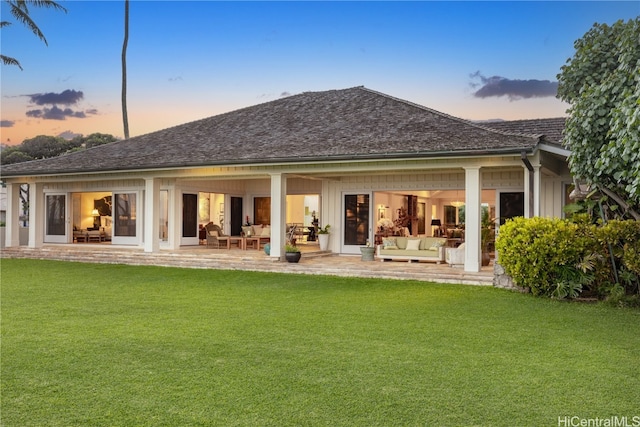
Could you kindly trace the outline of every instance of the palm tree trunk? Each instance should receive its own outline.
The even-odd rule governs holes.
[[[128,116],[126,99],[127,91],[127,84],[126,61],[126,54],[128,42],[128,34],[129,12],[129,0],[125,0],[125,16],[124,35],[124,39],[122,51],[122,109],[124,132],[124,138],[127,139],[129,138],[129,131]]]

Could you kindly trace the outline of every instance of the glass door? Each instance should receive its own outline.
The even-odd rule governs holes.
[[[198,220],[198,193],[182,193],[182,228],[181,245],[199,245]]]
[[[140,223],[137,219],[138,202],[137,204],[138,193],[113,193],[113,229],[112,244],[140,244],[141,240],[139,236],[141,236]]]
[[[358,194],[344,194],[343,199],[343,220],[342,253],[347,253],[360,254],[360,247],[366,246],[367,241],[371,241],[371,202],[372,200],[371,193],[362,193]]]
[[[67,243],[69,242],[67,226],[67,213],[68,209],[67,204],[67,198],[66,194],[47,194],[45,197],[45,216],[45,231],[44,242],[51,243]]]
[[[159,197],[159,206],[160,204],[158,220],[159,219],[158,229],[159,233],[158,237],[159,237],[161,243],[165,243],[168,242],[169,204],[169,194],[168,190],[160,190]]]

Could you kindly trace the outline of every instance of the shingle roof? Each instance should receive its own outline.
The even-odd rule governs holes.
[[[365,159],[486,153],[531,151],[540,140],[539,136],[510,134],[466,121],[362,87],[346,89],[304,93],[253,106],[59,157],[4,166],[2,176],[10,176],[149,169],[313,160]]]
[[[532,119],[495,122],[485,123],[484,126],[504,132],[534,135],[544,135],[544,141],[551,144],[560,145],[562,141],[566,120],[563,116],[558,118]]]

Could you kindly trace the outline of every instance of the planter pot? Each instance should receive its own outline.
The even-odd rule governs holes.
[[[19,245],[24,246],[28,245],[29,239],[29,228],[27,227],[20,227],[19,232]]]
[[[264,251],[266,255],[270,255],[270,243],[266,243],[264,247]]]
[[[286,252],[285,255],[287,262],[294,263],[298,263],[301,257],[301,253],[299,252]]]
[[[319,247],[321,251],[324,251],[328,250],[329,236],[331,235],[327,234],[318,234]]]
[[[361,260],[364,261],[374,261],[374,256],[375,248],[373,247],[361,247],[360,250],[362,255],[361,256]]]
[[[482,261],[481,265],[484,266],[488,266],[490,263],[490,254],[487,252],[483,251],[481,261]]]

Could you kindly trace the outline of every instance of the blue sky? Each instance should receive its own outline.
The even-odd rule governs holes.
[[[473,120],[555,117],[564,115],[567,107],[553,96],[553,88],[561,66],[574,54],[573,42],[583,36],[595,22],[611,24],[619,19],[627,20],[640,15],[640,2],[278,2],[130,1],[130,30],[128,54],[128,105],[131,136],[137,135],[302,92],[346,88],[360,85],[453,115]],[[57,135],[108,133],[122,138],[121,94],[121,52],[123,37],[124,1],[60,1],[68,13],[32,8],[30,13],[47,38],[48,47],[18,23],[2,29],[1,53],[17,58],[24,69],[2,65],[1,88],[1,143],[15,144],[40,134]],[[2,19],[13,21],[2,1]]]

